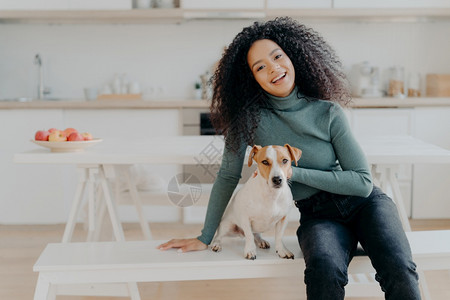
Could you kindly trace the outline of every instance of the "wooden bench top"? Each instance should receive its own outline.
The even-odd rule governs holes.
[[[295,255],[296,260],[288,260],[279,258],[274,249],[257,249],[257,259],[253,261],[243,258],[244,240],[232,238],[225,241],[222,252],[202,251],[197,252],[179,253],[174,249],[163,251],[156,249],[156,246],[165,241],[137,241],[115,242],[79,243],[58,243],[48,244],[34,266],[34,272],[57,273],[110,271],[119,274],[119,270],[136,272],[135,281],[142,281],[145,276],[145,281],[166,281],[241,278],[254,278],[296,276],[302,275],[304,267],[304,261],[295,236],[284,237],[285,244]],[[450,269],[450,229],[439,231],[419,231],[407,233],[413,253],[414,258],[420,269]],[[354,258],[350,265],[349,271],[354,273],[365,272],[370,268],[370,261],[364,256],[359,256]],[[274,246],[273,239],[268,239]]]

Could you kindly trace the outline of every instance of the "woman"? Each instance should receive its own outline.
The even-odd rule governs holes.
[[[160,245],[160,249],[178,248],[182,251],[203,250],[211,242],[227,204],[239,180],[247,145],[289,144],[302,150],[303,154],[298,167],[292,167],[291,188],[295,202],[301,214],[300,225],[297,231],[298,240],[306,261],[305,278],[308,299],[344,299],[344,287],[347,283],[347,268],[360,242],[377,272],[376,278],[385,292],[386,299],[419,299],[418,278],[408,242],[402,228],[395,205],[379,188],[373,186],[368,164],[360,147],[352,134],[340,104],[345,104],[350,100],[349,91],[339,60],[329,45],[315,32],[289,18],[278,18],[264,23],[256,23],[240,32],[226,50],[220,61],[213,80],[214,93],[211,108],[211,118],[214,126],[224,134],[226,143],[221,167],[213,187],[202,234],[198,238],[176,240]]]

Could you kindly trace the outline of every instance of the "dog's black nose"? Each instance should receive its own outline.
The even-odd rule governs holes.
[[[273,184],[276,185],[280,185],[282,181],[282,178],[279,176],[274,176],[272,179]]]

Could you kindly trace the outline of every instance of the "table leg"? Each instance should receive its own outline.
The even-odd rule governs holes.
[[[39,274],[39,275],[34,295],[34,300],[54,300],[56,296],[54,292],[50,292],[51,286],[50,282],[47,280],[43,274]]]
[[[98,172],[98,168],[90,168],[88,171],[88,179],[87,183],[88,191],[88,236],[86,240],[91,241],[94,234],[96,228],[95,215],[95,210],[96,212],[95,205],[95,182],[96,178],[95,177]]]
[[[128,282],[127,285],[129,293],[131,300],[141,300],[140,294],[137,285],[137,283],[133,282]]]
[[[397,166],[386,165],[384,166],[380,166],[380,169],[383,169],[382,173],[386,174],[386,181],[385,179],[386,187],[388,186],[392,189],[393,199],[397,206],[401,221],[403,225],[405,231],[412,231],[409,221],[404,202],[400,189],[400,186],[396,176],[397,172]]]
[[[62,241],[63,243],[70,242],[76,222],[76,218],[83,198],[83,194],[86,186],[87,173],[87,169],[82,167],[77,167],[78,177],[78,182],[75,195],[69,215],[68,219],[63,236]]]
[[[144,236],[146,239],[151,240],[152,236],[150,228],[148,223],[145,217],[143,210],[142,202],[136,187],[136,183],[132,177],[130,176],[129,167],[128,167],[124,170],[123,170],[131,197],[132,198],[135,205],[139,220]]]
[[[99,171],[99,180],[101,185],[104,198],[106,205],[111,221],[115,237],[117,241],[124,241],[125,239],[123,230],[122,225],[118,217],[117,209],[116,204],[112,199],[110,191],[107,180],[107,174],[109,166],[102,165]]]
[[[102,192],[102,188],[100,184],[97,186],[96,201],[96,217],[97,217],[96,221],[95,230],[92,239],[88,241],[99,241],[104,219],[104,217],[106,213],[106,205],[104,199],[102,199],[103,195]]]

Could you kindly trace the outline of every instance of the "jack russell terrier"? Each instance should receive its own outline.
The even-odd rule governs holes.
[[[294,161],[296,166],[301,154],[301,150],[287,144],[283,146],[272,145],[263,147],[254,145],[249,155],[248,166],[252,165],[254,159],[257,164],[257,169],[253,175],[230,201],[225,211],[215,237],[211,245],[211,249],[216,252],[221,251],[221,238],[228,235],[239,235],[245,237],[244,257],[253,261],[256,257],[256,244],[260,248],[265,249],[270,248],[270,244],[261,238],[261,234],[275,227],[275,250],[281,258],[293,259],[294,255],[286,248],[282,241],[282,237],[287,224],[286,216],[293,204],[293,197],[287,179],[292,175],[291,162]]]

